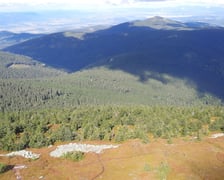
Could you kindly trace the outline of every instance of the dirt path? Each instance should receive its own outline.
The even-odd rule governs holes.
[[[100,157],[100,154],[97,154],[97,158],[99,163],[100,163],[101,167],[101,171],[95,176],[90,180],[95,180],[96,179],[102,175],[104,173],[105,169],[104,165]]]

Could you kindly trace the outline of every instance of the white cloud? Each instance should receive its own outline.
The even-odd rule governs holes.
[[[191,5],[212,6],[223,5],[224,7],[224,0],[6,0],[0,0],[0,11],[13,10],[25,10],[46,9],[56,9],[54,8],[61,9],[88,8],[95,9],[99,9],[115,7],[129,8],[134,7],[145,7],[149,6],[160,7],[181,6]]]

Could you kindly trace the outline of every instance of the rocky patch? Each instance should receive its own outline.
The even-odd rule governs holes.
[[[30,151],[22,150],[20,151],[16,151],[3,155],[0,156],[4,156],[10,157],[15,156],[21,156],[28,159],[38,159],[40,156],[40,154],[36,154]]]
[[[97,145],[81,144],[73,143],[69,143],[69,144],[57,146],[57,148],[49,154],[51,155],[49,156],[56,157],[60,157],[64,154],[68,152],[79,151],[86,153],[91,152],[97,153],[98,154],[102,152],[102,151],[106,149],[117,148],[120,146],[118,145]]]

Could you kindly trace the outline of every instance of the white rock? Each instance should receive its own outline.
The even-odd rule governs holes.
[[[49,154],[51,155],[49,156],[56,157],[60,157],[64,154],[68,152],[79,151],[87,153],[90,152],[98,153],[98,154],[102,152],[102,151],[106,149],[117,148],[120,146],[118,145],[96,145],[84,144],[70,143],[66,145],[63,145],[57,146],[57,148]]]
[[[216,133],[218,134],[214,134],[209,138],[214,138],[223,137],[224,135],[224,133]]]
[[[17,166],[13,167],[13,169],[23,169],[28,167],[24,165],[15,165]]]
[[[22,150],[20,151],[15,151],[7,154],[4,156],[10,156],[8,157],[15,156],[21,156],[25,158],[32,159],[36,159],[40,157],[40,154],[36,154],[31,152],[31,151]]]

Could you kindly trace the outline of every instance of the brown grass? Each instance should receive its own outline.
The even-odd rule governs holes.
[[[189,179],[215,179],[220,180],[224,178],[224,137],[221,138],[213,139],[206,138],[199,142],[190,140],[174,139],[172,144],[167,144],[166,140],[156,139],[158,140],[153,140],[148,144],[144,144],[139,140],[132,140],[122,143],[120,147],[116,149],[105,150],[104,152],[98,155],[94,153],[90,153],[86,154],[85,159],[79,162],[75,162],[64,159],[50,157],[49,153],[56,147],[36,149],[30,149],[31,151],[42,154],[39,160],[30,160],[20,157],[7,158],[5,157],[0,157],[0,162],[10,165],[24,164],[28,168],[20,170],[20,173],[24,179],[38,179],[42,176],[48,180],[77,180],[87,180],[100,179],[105,180],[124,179],[138,179],[142,180],[155,179],[161,179],[162,176],[168,179],[174,180]],[[15,175],[12,169],[7,172],[0,175],[0,179],[13,180],[15,179]],[[162,171],[161,166],[163,164],[170,168],[167,173]],[[102,141],[100,142],[86,142],[84,143],[99,144],[107,143]]]

